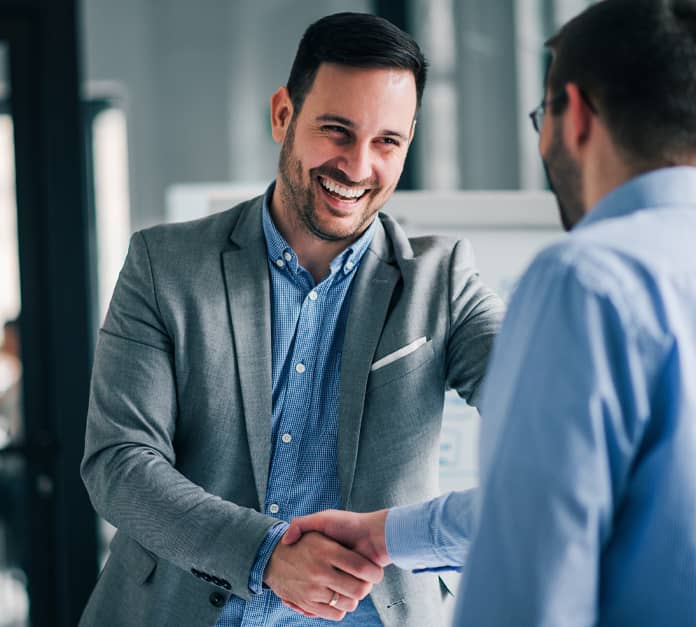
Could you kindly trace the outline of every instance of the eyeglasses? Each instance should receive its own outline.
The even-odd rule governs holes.
[[[541,130],[547,108],[567,100],[567,94],[565,91],[548,100],[545,99],[533,110],[529,114],[533,127],[538,134]]]
[[[529,116],[536,132],[539,133],[543,125],[546,109],[560,103],[567,101],[567,92],[563,90],[563,92],[548,100],[544,99],[534,110],[529,113]],[[583,90],[579,90],[583,100],[593,114],[597,114],[597,109]]]

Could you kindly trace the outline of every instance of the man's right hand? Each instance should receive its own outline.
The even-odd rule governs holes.
[[[373,584],[382,581],[383,569],[357,553],[316,532],[303,534],[302,539],[291,545],[278,543],[266,567],[264,581],[285,603],[306,615],[337,621],[342,620],[347,612],[355,611],[360,601],[371,591]],[[329,604],[335,592],[338,596],[334,606]]]
[[[385,529],[388,510],[385,509],[367,513],[359,513],[340,510],[327,510],[293,519],[281,541],[284,544],[292,544],[300,539],[305,533],[316,531],[339,542],[344,546],[358,552],[372,562],[383,567],[389,565],[391,561],[386,546],[386,534]]]

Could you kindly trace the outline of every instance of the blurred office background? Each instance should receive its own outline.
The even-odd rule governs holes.
[[[542,42],[562,23],[591,2],[585,0],[148,0],[0,0],[0,387],[0,627],[75,626],[107,548],[108,528],[93,514],[79,477],[93,343],[133,231],[171,218],[174,199],[181,205],[182,189],[260,189],[274,177],[278,152],[269,132],[269,96],[286,80],[298,41],[307,24],[324,15],[343,10],[380,13],[414,35],[432,64],[416,135],[399,189],[438,192],[461,190],[544,190],[545,182],[528,113],[541,99],[545,57]]]

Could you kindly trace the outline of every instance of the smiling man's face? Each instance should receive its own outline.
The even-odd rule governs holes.
[[[286,227],[303,229],[320,240],[350,243],[362,234],[394,191],[400,177],[412,135],[416,108],[416,90],[414,76],[409,70],[389,69],[362,69],[322,63],[298,115],[289,117],[286,127],[279,128],[275,121],[281,117],[274,114],[274,138],[283,142],[274,202]],[[274,99],[272,107],[291,106],[287,92],[278,91]]]

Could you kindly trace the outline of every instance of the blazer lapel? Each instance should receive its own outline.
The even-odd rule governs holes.
[[[353,285],[341,364],[339,395],[338,462],[338,472],[341,488],[341,504],[345,509],[352,488],[357,456],[366,386],[371,363],[384,325],[393,291],[400,276],[398,268],[390,262],[389,248],[384,228],[379,224],[370,247],[362,259]]]
[[[262,509],[265,499],[271,452],[272,391],[271,323],[270,318],[270,284],[261,219],[261,199],[257,199],[242,210],[239,220],[230,237],[234,247],[222,253],[222,262],[237,363],[249,447],[260,508]]]

